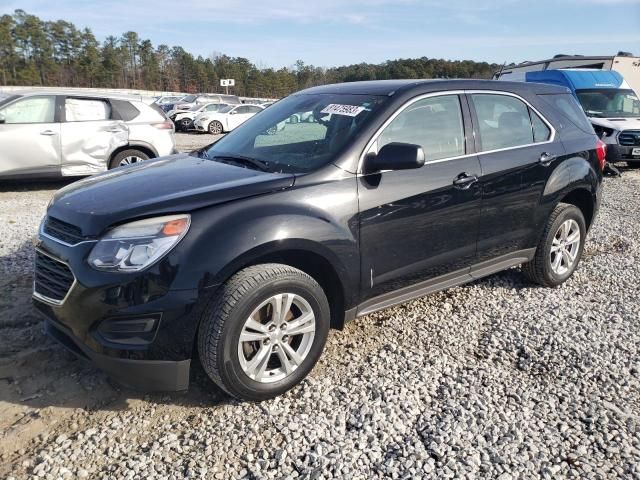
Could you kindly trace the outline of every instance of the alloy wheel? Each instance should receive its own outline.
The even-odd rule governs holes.
[[[122,166],[129,165],[143,161],[145,159],[138,157],[140,156],[133,155],[125,157],[119,162],[118,166]]]
[[[291,293],[281,293],[273,296],[262,302],[245,321],[238,343],[238,354],[240,365],[247,376],[253,380],[262,383],[272,383],[283,379],[288,376],[302,364],[312,347],[316,328],[316,318],[310,305],[302,296]]]
[[[576,261],[580,247],[581,235],[578,223],[572,219],[568,219],[560,225],[553,239],[550,252],[550,257],[551,267],[554,273],[558,275],[563,275],[572,269]]]

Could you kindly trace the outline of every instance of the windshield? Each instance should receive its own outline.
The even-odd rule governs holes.
[[[0,92],[0,106],[2,106],[20,97],[19,95],[14,95],[6,93]]]
[[[196,100],[196,96],[194,95],[186,95],[188,96],[184,96],[180,101],[186,103],[190,103],[195,101]]]
[[[217,110],[218,113],[226,113],[232,110],[235,107],[228,105],[223,105],[225,106]]]
[[[345,145],[347,145],[388,98],[383,96],[340,94],[300,94],[288,97],[276,103],[253,117],[245,123],[202,152],[205,157],[212,159],[230,157],[239,157],[257,160],[266,166],[266,170],[274,172],[301,173],[312,171],[332,161]]]
[[[607,118],[616,117],[631,117],[640,116],[640,101],[634,92],[629,89],[583,89],[575,91],[579,100],[587,115],[593,117]]]

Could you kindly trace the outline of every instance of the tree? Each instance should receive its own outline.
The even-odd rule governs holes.
[[[179,46],[159,45],[156,49],[149,40],[140,38],[135,31],[126,32],[120,37],[108,36],[101,45],[89,29],[78,29],[73,23],[63,20],[44,22],[22,10],[16,10],[13,15],[1,15],[0,20],[0,81],[6,85],[86,86],[91,87],[124,88],[190,92],[222,92],[219,82],[221,78],[233,78],[237,83],[231,92],[239,95],[272,98],[281,97],[298,90],[326,83],[398,78],[490,78],[499,65],[470,61],[453,61],[423,57],[414,59],[397,59],[378,64],[363,63],[326,69],[305,64],[303,60],[298,60],[293,66],[276,70],[256,65],[246,58],[229,56],[216,51],[208,58],[196,57]]]

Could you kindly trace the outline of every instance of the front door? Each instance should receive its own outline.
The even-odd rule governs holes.
[[[56,96],[34,96],[16,100],[0,109],[0,176],[27,175],[60,175],[60,124],[56,120]]]
[[[478,179],[481,173],[478,158],[471,151],[471,139],[467,140],[465,134],[465,124],[470,125],[468,110],[465,101],[454,93],[423,98],[409,103],[388,125],[378,137],[372,148],[375,152],[392,141],[422,145],[427,161],[422,168],[411,170],[400,170],[361,175],[358,181],[360,215],[361,287],[363,300],[427,280],[448,275],[464,275],[475,260],[481,197]]]
[[[112,153],[118,148],[128,144],[129,134],[128,127],[124,121],[113,119],[110,103],[106,100],[98,98],[84,98],[66,97],[64,101],[64,117],[61,127],[61,145],[62,157],[61,170],[64,175],[89,175],[106,170]]]

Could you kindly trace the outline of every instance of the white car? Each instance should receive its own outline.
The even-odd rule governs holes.
[[[199,114],[194,121],[194,127],[197,131],[210,133],[216,135],[231,131],[256,114],[264,110],[264,107],[257,105],[242,105],[232,106],[230,105],[225,108],[217,112],[211,113],[207,112]]]
[[[53,89],[49,90],[27,90],[4,95],[0,93],[0,178],[41,178],[67,176],[85,176],[152,158],[175,154],[174,126],[157,104],[149,105],[139,97],[82,92]]]
[[[198,104],[193,106],[188,110],[185,111],[175,110],[170,111],[167,115],[175,124],[176,130],[181,131],[185,131],[193,129],[193,121],[200,113],[210,113],[217,112],[227,107],[229,105],[222,103],[211,103],[207,104]]]

